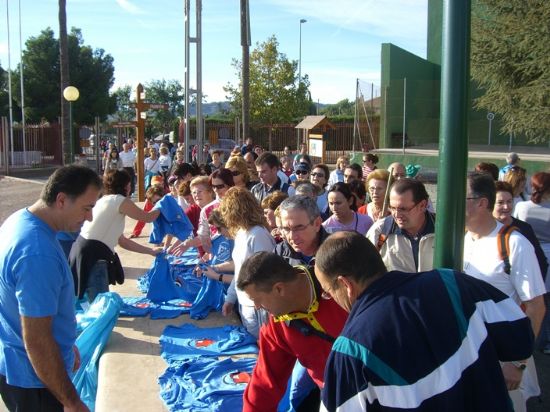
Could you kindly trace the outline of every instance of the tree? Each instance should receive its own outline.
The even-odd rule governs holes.
[[[69,140],[72,138],[71,133],[72,126],[70,116],[70,103],[64,99],[63,94],[64,89],[70,85],[69,58],[68,41],[66,19],[66,0],[59,0],[58,14],[59,26],[59,50],[60,72],[60,87],[57,94],[60,94],[61,112],[61,133],[64,158],[64,164],[68,164],[72,163],[72,157],[75,152],[71,153],[74,144]]]
[[[310,96],[308,75],[303,76],[300,84],[298,86],[297,62],[288,60],[285,54],[278,52],[279,45],[275,36],[272,36],[262,43],[258,43],[250,56],[250,115],[251,121],[265,123],[271,126],[277,123],[289,122],[308,113]],[[224,88],[235,114],[240,113],[242,106],[241,89],[240,85],[234,86],[228,83]],[[233,59],[233,66],[239,76],[242,62]],[[272,127],[269,127],[269,141],[270,151],[272,144],[271,137]]]
[[[550,133],[550,55],[547,48],[550,43],[550,32],[548,24],[550,20],[550,10],[546,0],[477,0],[472,15],[471,72],[473,79],[483,88],[484,94],[475,100],[476,107],[497,113],[503,120],[502,133],[523,133],[532,142],[539,142],[547,140]]]
[[[115,111],[115,98],[108,93],[114,82],[114,75],[113,58],[102,49],[93,49],[85,44],[79,29],[72,28],[68,38],[69,76],[71,80],[71,84],[79,89],[80,97],[73,105],[73,122],[80,124],[92,124],[95,116],[99,116],[102,120]],[[25,97],[26,115],[31,122],[37,122],[44,118],[54,123],[60,115],[61,95],[59,41],[54,38],[54,33],[50,27],[41,32],[39,36],[29,38],[25,44],[26,48],[23,53],[23,61],[25,69]],[[20,96],[19,68],[14,74],[12,79],[15,100]]]
[[[8,101],[9,97],[8,92],[8,76],[7,71],[2,68],[0,63],[0,117],[8,116],[9,112],[9,108]]]
[[[184,90],[180,82],[176,80],[163,80],[152,80],[144,85],[146,91],[147,101],[154,103],[164,103],[168,104],[168,110],[156,110],[148,112],[148,122],[152,130],[156,130],[163,133],[167,133],[173,130],[174,126],[174,122],[183,111],[183,106]]]
[[[112,96],[114,97],[116,110],[113,116],[114,120],[119,121],[130,121],[135,120],[135,109],[131,105],[131,100],[132,90],[130,85],[126,85],[119,88],[113,92]]]
[[[328,116],[345,115],[349,115],[353,116],[355,112],[355,102],[350,100],[346,98],[340,101],[335,104],[328,105],[320,110],[320,114],[324,114]]]

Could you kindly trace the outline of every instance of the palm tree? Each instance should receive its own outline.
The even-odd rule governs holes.
[[[70,84],[68,46],[67,35],[66,12],[66,0],[59,0],[59,11],[58,16],[60,29],[59,34],[60,62],[60,77],[61,109],[61,131],[63,151],[63,163],[66,165],[72,163],[73,152],[71,154],[70,129],[71,125],[69,115],[69,102],[63,98],[63,90]]]

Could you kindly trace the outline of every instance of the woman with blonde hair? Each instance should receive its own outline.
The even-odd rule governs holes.
[[[246,162],[242,156],[239,155],[235,156],[231,156],[227,161],[224,168],[231,170],[235,186],[250,189],[249,185],[250,181],[248,171],[248,167]]]
[[[359,213],[364,213],[371,217],[374,222],[391,214],[388,208],[387,196],[388,190],[388,182],[391,187],[392,181],[387,182],[390,176],[388,171],[383,169],[376,169],[368,175],[366,183],[366,188],[371,198],[371,202],[359,209]]]
[[[242,187],[232,187],[225,194],[218,209],[230,235],[234,238],[234,246],[232,254],[235,275],[230,285],[222,312],[226,316],[232,312],[234,305],[238,302],[238,307],[243,325],[252,335],[258,337],[260,326],[268,321],[267,312],[262,309],[256,309],[253,302],[244,291],[237,289],[235,285],[239,275],[240,269],[245,260],[258,251],[273,251],[275,247],[275,242],[269,231],[262,209],[252,194],[246,189]]]
[[[330,173],[327,185],[329,189],[336,183],[344,181],[344,171],[346,167],[350,164],[349,158],[346,156],[338,156],[336,163],[336,169]]]
[[[519,166],[512,166],[504,176],[504,181],[511,184],[513,192],[513,206],[522,201],[529,200],[525,193],[527,180],[526,170]]]

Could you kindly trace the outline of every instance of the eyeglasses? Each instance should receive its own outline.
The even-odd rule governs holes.
[[[217,184],[219,185],[212,184],[213,189],[220,190],[227,186],[226,185],[222,183],[223,184]]]
[[[300,170],[295,171],[295,174],[298,175],[304,175],[308,174],[308,171]]]
[[[235,171],[231,171],[232,176],[237,176],[241,174],[240,171],[236,170]]]
[[[397,207],[389,206],[388,208],[392,214],[398,213],[402,214],[406,214],[412,211],[420,202],[416,203],[412,206],[408,208],[401,207]]]
[[[294,233],[303,231],[309,226],[313,223],[311,222],[307,223],[309,224],[302,225],[298,225],[294,227],[279,227],[278,229],[284,234],[289,234],[290,232],[294,232]]]
[[[373,187],[369,187],[368,190],[370,192],[380,192],[385,191],[386,188],[381,186],[371,186]]]
[[[334,291],[335,283],[336,282],[332,282],[330,287],[325,290],[324,288],[322,292],[321,293],[321,298],[326,299],[324,300],[332,299],[331,290]]]
[[[315,177],[319,177],[323,178],[325,177],[324,173],[320,173],[314,172],[310,174],[312,175],[310,176]]]

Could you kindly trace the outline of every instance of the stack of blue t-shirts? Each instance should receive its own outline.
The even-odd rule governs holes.
[[[256,358],[242,358],[235,361],[229,358],[220,361],[217,357],[239,354],[258,354],[257,340],[242,327],[228,326],[209,328],[200,328],[191,324],[184,324],[178,327],[168,325],[160,338],[161,355],[169,365],[164,374],[159,377],[162,398],[169,410],[174,411],[242,411],[242,396],[256,362]]]
[[[184,360],[194,357],[258,353],[258,349],[255,337],[248,333],[244,327],[226,325],[221,327],[201,328],[191,324],[184,324],[180,326],[167,326],[160,337],[161,355],[168,363]]]
[[[170,411],[191,411],[195,412],[230,411],[241,411],[243,406],[243,396],[244,390],[249,380],[256,362],[256,358],[242,358],[235,360],[228,358],[220,361],[210,358],[201,358],[183,362],[176,362],[170,365],[164,373],[159,378],[159,384],[161,388],[161,397]]]
[[[228,285],[225,285],[217,280],[204,276],[201,288],[195,299],[191,308],[190,315],[191,319],[202,319],[206,317],[211,310],[217,311],[221,311],[224,303]],[[212,239],[211,244],[211,251],[213,256],[212,260],[207,264],[211,266],[232,260],[232,253],[234,245],[234,241],[223,236],[219,235]]]
[[[166,302],[173,299],[182,299],[190,302],[194,301],[200,289],[202,282],[193,271],[196,265],[196,261],[194,258],[192,263],[186,262],[176,265],[170,263],[171,258],[162,253],[156,256],[153,266],[149,272],[149,288],[147,292],[147,298],[156,303]]]

